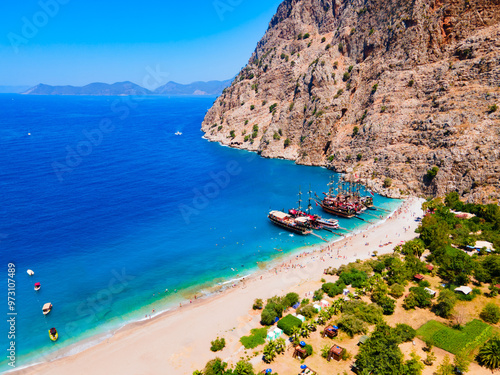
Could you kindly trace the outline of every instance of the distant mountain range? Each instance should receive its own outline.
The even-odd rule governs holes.
[[[39,84],[21,93],[27,95],[84,95],[107,96],[147,95],[220,95],[224,89],[231,84],[232,79],[223,81],[196,82],[189,84],[180,84],[172,81],[151,91],[129,81],[111,84],[101,83],[92,83],[82,87],[72,86],[52,86],[43,84]]]

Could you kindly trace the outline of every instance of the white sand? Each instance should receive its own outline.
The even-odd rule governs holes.
[[[275,295],[281,295],[294,290],[298,291],[307,288],[307,282],[319,281],[325,268],[336,267],[358,259],[366,259],[376,250],[379,254],[392,252],[393,248],[401,241],[406,241],[416,237],[414,231],[418,224],[414,219],[422,214],[421,207],[422,199],[410,198],[403,205],[398,212],[385,222],[364,232],[331,245],[325,245],[323,249],[291,257],[271,270],[258,274],[246,280],[218,295],[204,300],[197,300],[174,311],[163,314],[153,319],[127,326],[105,341],[75,355],[40,364],[14,372],[16,374],[84,375],[143,374],[191,374],[194,370],[203,368],[206,362],[217,356],[209,350],[211,341],[218,336],[226,338],[227,348],[216,354],[225,360],[235,364],[244,353],[244,349],[238,341],[240,337],[249,333],[250,329],[258,327],[259,313],[250,309],[255,298],[265,299]],[[389,242],[393,244],[378,247]]]

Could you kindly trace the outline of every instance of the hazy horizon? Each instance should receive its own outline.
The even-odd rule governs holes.
[[[122,3],[105,3],[93,1],[82,3],[65,0],[31,0],[26,2],[4,4],[0,19],[0,29],[4,37],[0,39],[0,52],[2,56],[2,68],[0,72],[0,86],[34,86],[40,83],[55,86],[84,86],[93,82],[110,83],[129,81],[149,89],[153,89],[170,81],[183,84],[199,81],[223,81],[235,76],[247,62],[257,43],[264,34],[281,0],[247,2],[242,0],[217,0],[209,2],[197,1],[188,5],[176,2],[167,4],[158,0],[144,0],[140,7]]]

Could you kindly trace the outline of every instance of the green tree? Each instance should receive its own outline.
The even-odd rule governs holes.
[[[486,322],[493,324],[497,324],[500,320],[500,308],[496,305],[493,303],[488,303],[483,309],[480,314],[480,318]]]
[[[443,289],[439,294],[437,299],[437,303],[434,307],[435,314],[444,318],[450,318],[452,311],[457,299],[456,294],[452,291],[448,289]]]
[[[443,362],[439,365],[437,370],[435,374],[438,375],[452,375],[454,374],[454,370],[453,366],[450,362],[450,360],[449,356],[446,355],[443,360]]]
[[[485,367],[493,371],[500,368],[500,337],[495,337],[483,345],[480,349],[477,358],[480,365]]]
[[[263,359],[265,363],[271,363],[275,358],[277,354],[275,344],[274,344],[271,342],[264,347],[263,352]]]
[[[463,374],[468,373],[469,369],[470,362],[466,355],[462,353],[460,353],[455,356],[453,364],[454,364],[456,370],[460,371]]]
[[[203,371],[203,375],[224,375],[228,366],[227,362],[223,362],[220,358],[215,358],[207,363]]]
[[[286,342],[284,338],[279,338],[274,341],[275,345],[276,352],[277,354],[281,354],[285,352],[286,350]]]

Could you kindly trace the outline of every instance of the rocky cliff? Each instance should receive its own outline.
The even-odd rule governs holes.
[[[247,65],[208,111],[202,126],[207,138],[224,144],[259,152],[262,156],[292,159],[301,164],[324,165],[338,172],[353,171],[369,178],[370,185],[387,195],[396,196],[402,193],[438,195],[455,189],[471,201],[497,201],[500,197],[500,107],[500,8],[500,0],[285,0],[279,7],[265,35],[258,44]]]

